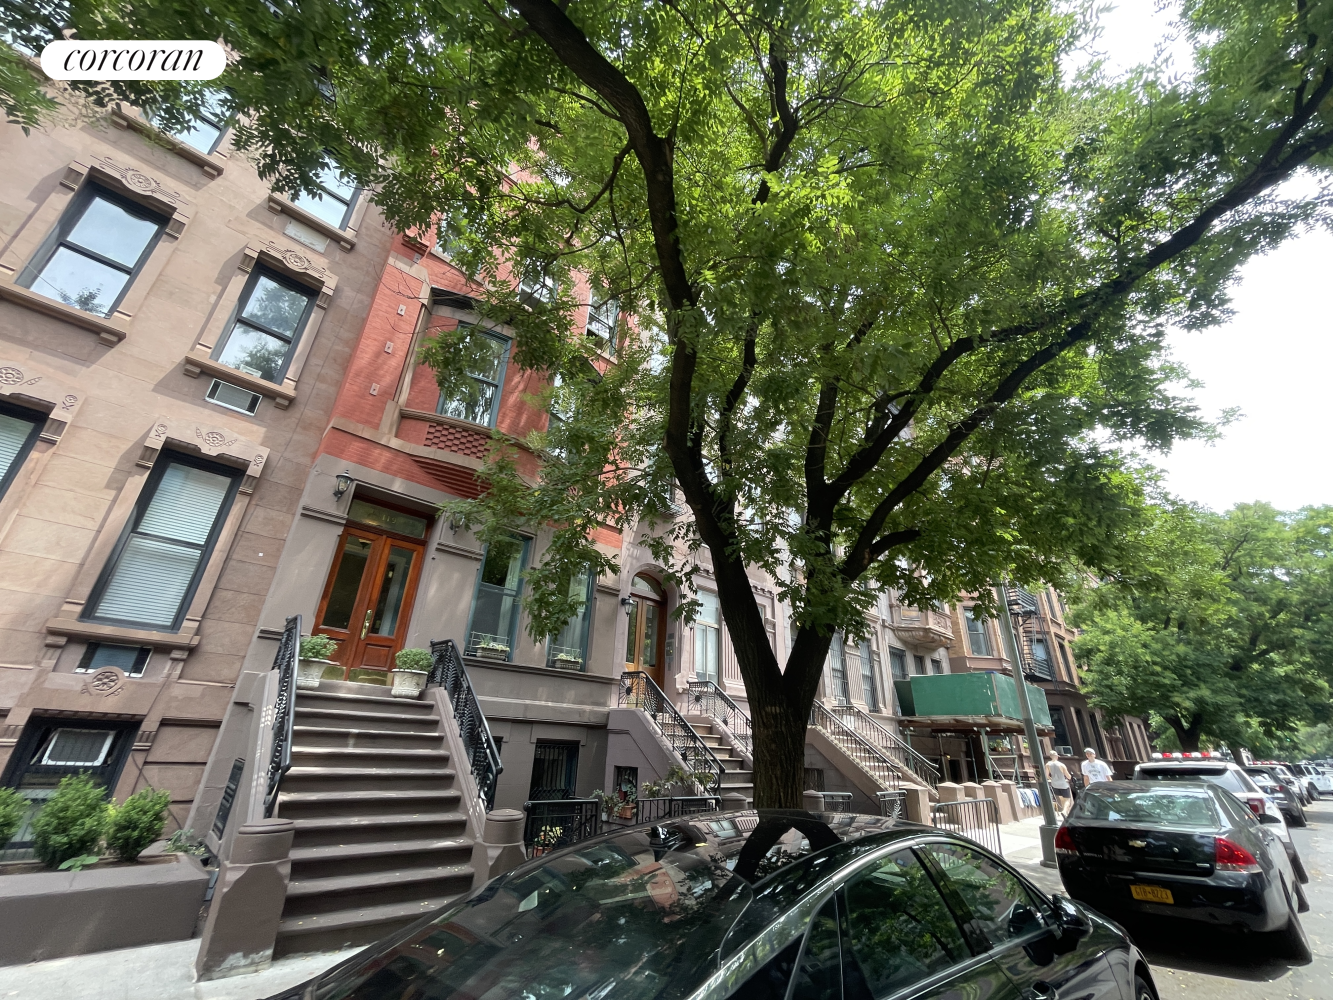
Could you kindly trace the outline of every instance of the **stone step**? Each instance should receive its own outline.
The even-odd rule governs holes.
[[[753,771],[749,770],[738,770],[729,770],[724,773],[721,778],[721,783],[723,787],[742,784],[752,784]]]
[[[402,749],[439,749],[445,738],[443,734],[435,731],[402,731],[331,726],[293,725],[294,745],[300,747],[373,748]]]
[[[462,893],[457,893],[405,902],[356,907],[315,915],[285,918],[280,921],[274,953],[275,957],[304,952],[332,951],[371,943],[452,902]]]
[[[430,867],[404,868],[289,881],[283,918],[307,916],[344,910],[354,906],[360,907],[409,902],[466,892],[471,888],[474,872],[468,863]]]
[[[296,820],[359,816],[396,817],[454,812],[461,801],[461,792],[452,788],[408,789],[322,790],[298,791],[289,788],[284,781],[278,804],[279,816]]]
[[[294,847],[291,851],[291,880],[297,882],[358,874],[426,868],[440,868],[455,865],[466,865],[471,861],[472,841],[462,837],[446,839],[387,840],[378,842]]]
[[[309,766],[294,765],[283,780],[283,789],[292,792],[338,792],[393,790],[420,790],[425,791],[442,790],[452,787],[455,777],[454,770],[443,768],[411,768]]]
[[[305,746],[298,742],[292,748],[293,766],[312,766],[346,768],[369,767],[381,769],[398,768],[416,768],[448,764],[451,755],[447,750],[407,748],[375,748],[319,747]]]
[[[295,704],[298,710],[304,707],[315,708],[337,708],[374,713],[419,716],[433,716],[435,712],[434,700],[423,700],[400,698],[382,695],[340,693],[332,691],[297,689]]]
[[[303,706],[298,702],[294,712],[294,725],[365,730],[408,732],[419,732],[429,729],[438,730],[440,720],[436,715],[426,716],[404,713],[370,712],[341,708],[329,708],[313,706]]]
[[[344,814],[344,806],[333,815],[294,819],[296,830],[294,844],[301,848],[363,844],[376,844],[388,841],[443,840],[461,837],[466,830],[467,817],[464,813],[443,810],[402,813],[378,813]],[[347,797],[339,796],[339,803],[345,803]]]

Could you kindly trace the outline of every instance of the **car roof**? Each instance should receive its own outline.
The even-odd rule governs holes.
[[[1234,762],[1212,759],[1185,759],[1175,760],[1168,760],[1141,762],[1136,764],[1135,771],[1148,770],[1177,769],[1181,768],[1200,769],[1200,773],[1206,770],[1217,771],[1239,767]]]

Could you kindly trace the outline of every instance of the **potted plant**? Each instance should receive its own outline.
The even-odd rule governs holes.
[[[302,637],[299,644],[297,677],[296,682],[298,688],[312,689],[317,688],[327,666],[339,666],[332,658],[337,648],[337,641],[326,635],[318,634]]]
[[[620,792],[621,798],[616,814],[619,819],[633,819],[635,815],[636,803],[636,799],[632,789],[625,789]]]
[[[395,669],[391,670],[392,686],[391,694],[395,697],[410,698],[419,697],[426,683],[432,663],[431,656],[428,650],[417,648],[404,648],[395,655]]]
[[[582,658],[574,654],[563,652],[557,652],[552,658],[553,663],[558,666],[565,669],[573,669],[581,667],[583,662]]]
[[[616,794],[604,792],[600,789],[595,789],[591,797],[599,800],[600,804],[601,820],[606,821],[619,812],[620,800]]]
[[[491,640],[487,640],[480,643],[476,646],[477,655],[481,657],[499,660],[507,660],[511,648],[506,644]]]

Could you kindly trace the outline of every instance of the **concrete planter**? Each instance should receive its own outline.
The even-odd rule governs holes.
[[[476,655],[482,658],[505,661],[509,654],[509,647],[497,647],[479,646],[476,651]]]
[[[392,680],[391,696],[395,697],[417,699],[424,689],[428,675],[428,671],[395,669],[389,672]]]
[[[319,659],[300,659],[298,663],[296,686],[302,689],[317,689],[323,673],[326,667],[339,665],[334,661]]]
[[[115,867],[96,867],[78,872],[46,872],[0,875],[0,967],[62,957],[186,939],[192,936],[210,877],[196,858],[188,855],[169,855],[159,859]]]

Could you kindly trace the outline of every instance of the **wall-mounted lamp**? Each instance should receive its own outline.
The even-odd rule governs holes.
[[[335,476],[335,486],[333,492],[333,496],[336,501],[340,500],[346,494],[348,490],[355,481],[354,477],[349,472],[345,471]]]
[[[628,618],[632,613],[636,602],[631,597],[622,597],[620,600],[620,604],[626,615]]]

